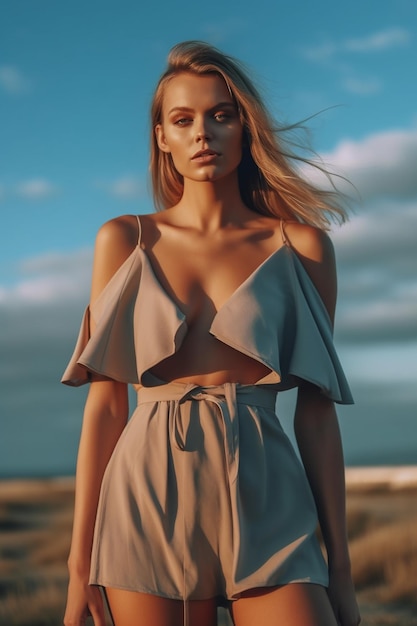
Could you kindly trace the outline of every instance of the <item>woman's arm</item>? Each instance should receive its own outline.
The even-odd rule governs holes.
[[[68,626],[78,626],[85,623],[85,619],[90,613],[93,617],[95,626],[105,626],[103,605],[99,589],[88,585],[92,543],[99,493],[104,472],[114,448],[126,424],[128,416],[127,384],[111,380],[97,380],[91,384],[85,407],[77,461],[74,520],[70,553],[68,563],[70,578],[64,624]],[[96,242],[94,259],[91,298],[92,304],[118,268],[128,256],[134,247],[136,240],[135,224],[129,215],[106,223],[99,231]],[[92,320],[92,332],[94,332],[94,320]]]
[[[126,385],[112,381],[91,382],[91,384],[85,408],[77,461],[76,480],[76,493],[72,540],[69,561],[69,566],[72,571],[83,573],[89,567],[92,538],[99,493],[103,475],[109,459],[118,440],[126,424],[128,413],[128,402]]]
[[[333,403],[322,395],[315,386],[304,384],[299,389],[295,418],[295,432],[301,456],[316,504],[323,538],[327,551],[329,571],[329,597],[340,626],[356,626],[360,620],[350,569],[345,509],[345,488],[343,455],[338,422]]]
[[[126,424],[128,412],[127,385],[112,381],[91,382],[85,409],[77,462],[75,507],[71,547],[68,562],[70,581],[64,623],[68,626],[77,626],[84,623],[85,618],[91,612],[96,626],[104,626],[104,615],[101,597],[97,589],[88,586],[92,541],[99,494],[103,475],[112,452]]]
[[[294,425],[297,442],[316,503],[322,532],[328,554],[330,568],[349,569],[349,561],[345,515],[345,493],[343,453],[337,417],[333,402],[324,396],[316,386],[303,382],[299,388]],[[316,229],[306,226],[293,225],[290,239],[317,289],[329,314],[332,324],[334,319],[337,291],[337,281],[333,246],[326,234]]]
[[[329,570],[344,569],[349,571],[350,563],[348,551],[345,506],[345,489],[343,453],[337,417],[333,402],[324,397],[314,385],[303,384],[299,389],[294,425],[296,437],[300,453],[310,484],[315,500],[319,517],[320,525],[328,556]]]
[[[316,504],[321,530],[327,553],[329,570],[329,596],[339,624],[343,626],[356,626],[360,620],[351,577],[346,522],[344,464],[342,445],[337,417],[333,402],[324,396],[316,386],[303,381],[299,388],[294,423],[295,433],[300,453]],[[288,230],[290,240],[299,254],[327,309],[332,323],[334,318],[337,290],[336,270],[333,247],[329,238],[322,232],[307,226],[292,225]]]

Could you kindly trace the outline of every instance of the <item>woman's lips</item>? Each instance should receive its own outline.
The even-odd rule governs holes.
[[[216,159],[219,155],[217,152],[210,150],[203,150],[205,151],[200,151],[195,154],[192,158],[193,162],[203,163],[207,163],[211,162]]]

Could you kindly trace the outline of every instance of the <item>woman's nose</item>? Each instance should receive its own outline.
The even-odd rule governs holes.
[[[202,119],[196,123],[195,129],[195,133],[196,141],[200,141],[205,139],[209,139],[211,136],[211,134],[209,130],[207,120]]]

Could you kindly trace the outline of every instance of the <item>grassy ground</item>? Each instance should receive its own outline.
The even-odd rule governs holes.
[[[73,499],[73,482],[69,480],[56,481],[6,482],[0,483],[0,626],[57,626],[62,624],[67,575],[65,563],[69,547]],[[384,488],[348,491],[348,520],[353,571],[363,618],[362,626],[417,626],[417,489],[403,489],[392,492]],[[225,626],[228,622],[226,614],[220,613],[218,622]]]

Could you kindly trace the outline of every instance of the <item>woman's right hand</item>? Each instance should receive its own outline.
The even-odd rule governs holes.
[[[65,626],[84,626],[88,617],[91,616],[93,620],[94,626],[106,626],[104,607],[103,599],[99,587],[87,584],[89,580],[78,577],[70,577],[68,589],[66,609],[63,622]]]

